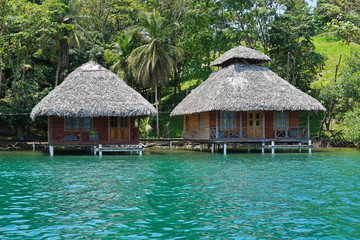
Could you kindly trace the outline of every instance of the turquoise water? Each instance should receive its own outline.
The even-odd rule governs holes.
[[[148,151],[143,157],[132,155],[76,156],[56,156],[51,158],[42,152],[0,152],[0,239],[281,239],[360,239],[360,150],[332,150],[316,151],[311,155],[304,153],[280,153],[273,156],[269,154],[230,154],[225,157],[221,154],[201,153],[193,151]]]

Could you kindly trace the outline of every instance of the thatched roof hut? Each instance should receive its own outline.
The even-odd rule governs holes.
[[[233,48],[226,52],[210,64],[212,66],[217,66],[222,67],[230,65],[234,63],[256,64],[261,64],[272,60],[266,55],[253,49],[241,46],[240,46]]]
[[[157,114],[157,110],[144,98],[137,92],[129,86],[115,74],[93,61],[91,61],[79,67],[67,76],[63,82],[53,90],[34,107],[30,115],[32,119],[38,116],[82,117],[117,116],[121,117],[140,116],[153,116]]]
[[[212,111],[304,111],[325,110],[321,103],[312,97],[298,89],[283,79],[266,67],[254,65],[271,60],[266,55],[245,47],[238,47],[228,51],[212,63],[213,66],[224,66],[223,68],[212,73],[207,80],[195,89],[179,104],[175,108],[171,114],[172,116],[189,114]],[[250,58],[253,64],[243,64]]]

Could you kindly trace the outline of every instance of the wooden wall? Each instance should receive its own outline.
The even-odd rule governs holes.
[[[183,118],[183,131],[182,136],[183,138],[196,139],[208,139],[210,138],[209,119],[209,112],[204,112],[206,113],[199,113],[204,115],[204,129],[202,130],[199,129],[199,114],[184,115]]]
[[[218,126],[221,130],[221,112],[212,111],[205,113],[205,128],[202,132],[198,128],[198,114],[193,114],[184,116],[183,137],[185,138],[202,139],[206,139],[210,138],[210,128],[216,128],[216,114],[218,114]],[[263,117],[265,117],[265,138],[270,139],[275,138],[274,125],[274,111],[263,111]],[[299,120],[300,111],[287,111],[288,125],[290,127],[298,127],[300,119]],[[236,112],[235,118],[235,122],[236,128],[240,128],[240,113],[241,115],[242,123],[242,127],[244,128],[243,132],[246,132],[245,128],[247,127],[247,112]]]
[[[51,116],[49,119],[49,127],[48,140],[50,144],[69,144],[75,142],[73,141],[65,140],[64,137],[66,135],[72,135],[77,136],[76,144],[123,144],[127,143],[136,144],[139,142],[139,137],[138,130],[135,126],[135,117],[130,117],[130,122],[131,138],[130,141],[127,133],[126,139],[116,140],[110,140],[109,121],[109,117],[99,117],[93,118],[93,124],[92,131],[98,132],[99,140],[89,140],[89,131],[81,131],[77,130],[65,131],[65,122],[64,118],[60,117]]]

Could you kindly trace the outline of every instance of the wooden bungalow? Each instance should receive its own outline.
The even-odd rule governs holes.
[[[42,116],[48,117],[48,141],[50,146],[62,145],[91,146],[102,144],[139,144],[139,131],[135,122],[138,117],[149,116],[153,116],[157,114],[157,110],[144,98],[137,92],[129,86],[115,74],[93,61],[90,61],[69,74],[61,84],[55,88],[34,107],[31,113],[31,118]]]
[[[309,142],[310,134],[308,114],[310,111],[325,110],[321,103],[312,97],[298,89],[266,67],[260,65],[271,60],[268,56],[252,49],[240,46],[227,51],[210,65],[219,66],[219,70],[212,73],[207,80],[195,89],[178,104],[172,112],[171,116],[183,115],[183,138],[200,142],[245,143],[290,142],[295,143]],[[300,124],[300,116],[305,114],[305,125]]]

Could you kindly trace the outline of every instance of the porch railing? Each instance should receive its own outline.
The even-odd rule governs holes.
[[[248,138],[249,134],[249,132],[251,132],[255,131],[256,128],[252,127],[242,127],[244,128],[223,129],[219,128],[218,131],[218,135],[216,135],[216,128],[210,128],[210,138]]]
[[[216,128],[210,128],[210,138],[262,138],[263,136],[263,129],[258,127],[241,127],[243,128],[223,129],[219,128],[218,130],[218,134],[216,134]],[[275,138],[304,138],[308,137],[308,128],[304,126],[298,126],[294,127],[289,127],[286,129],[274,129],[274,134]]]
[[[308,127],[304,126],[299,126],[295,127],[289,127],[285,129],[275,129],[275,137],[278,138],[304,138],[308,137]]]

